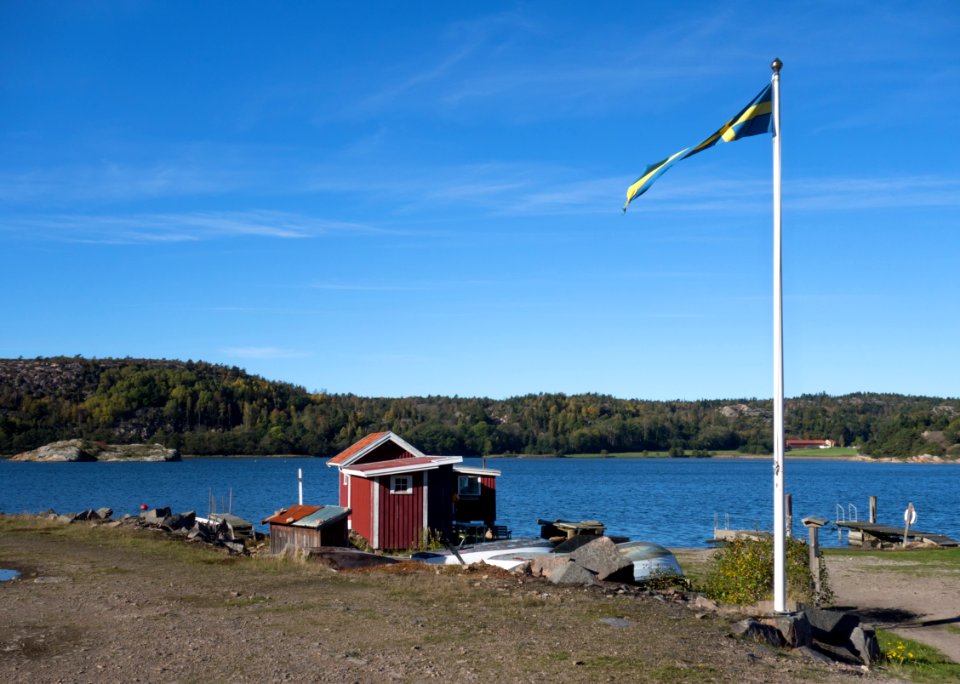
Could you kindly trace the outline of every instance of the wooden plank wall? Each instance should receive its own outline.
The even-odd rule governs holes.
[[[390,476],[384,476],[376,479],[378,483],[380,496],[379,514],[380,536],[380,549],[403,550],[415,547],[419,540],[420,531],[423,527],[423,472],[410,473],[412,480],[412,489],[410,494],[396,494],[390,492]]]

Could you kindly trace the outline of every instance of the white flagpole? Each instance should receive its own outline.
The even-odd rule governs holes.
[[[773,137],[773,235],[774,343],[774,393],[773,402],[774,422],[773,437],[774,459],[774,485],[773,490],[774,512],[774,613],[786,613],[785,529],[784,452],[785,444],[783,418],[784,390],[783,373],[782,277],[781,238],[781,150],[779,76],[782,63],[778,57],[772,61]]]

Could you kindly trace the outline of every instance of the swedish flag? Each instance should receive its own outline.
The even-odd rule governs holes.
[[[653,183],[674,164],[715,145],[719,142],[730,142],[746,137],[771,132],[773,128],[772,105],[772,85],[768,85],[741,111],[705,140],[696,146],[686,148],[660,161],[648,166],[638,180],[627,189],[624,212],[632,200],[646,192]]]

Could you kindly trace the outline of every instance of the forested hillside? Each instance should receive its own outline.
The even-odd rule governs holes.
[[[367,432],[391,429],[428,453],[470,455],[510,453],[547,454],[697,450],[701,453],[725,449],[764,454],[771,451],[770,400],[649,401],[597,395],[534,394],[502,400],[448,397],[365,398],[352,395],[310,394],[304,388],[249,375],[240,369],[199,362],[122,359],[42,358],[0,360],[0,453],[17,453],[60,439],[79,437],[110,442],[159,442],[188,454],[249,454],[294,453],[330,456]],[[909,456],[921,453],[960,455],[960,404],[959,400],[882,394],[856,394],[839,397],[809,395],[786,401],[786,429],[788,438],[828,438],[876,456]]]

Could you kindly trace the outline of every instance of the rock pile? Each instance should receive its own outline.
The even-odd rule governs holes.
[[[265,537],[262,533],[254,532],[252,536],[242,538],[235,535],[232,527],[225,521],[211,521],[197,518],[193,511],[176,514],[168,507],[144,510],[137,516],[125,515],[116,521],[111,519],[113,512],[111,508],[90,509],[75,513],[58,514],[50,509],[41,516],[67,524],[83,522],[106,525],[116,527],[124,525],[157,530],[173,536],[181,537],[190,542],[200,542],[227,549],[231,554],[250,555],[251,549],[257,550]]]
[[[800,611],[761,619],[747,618],[734,624],[731,629],[734,635],[753,641],[779,647],[791,647],[816,660],[870,666],[878,660],[881,654],[874,630],[862,625],[858,616],[841,611],[805,607]]]

